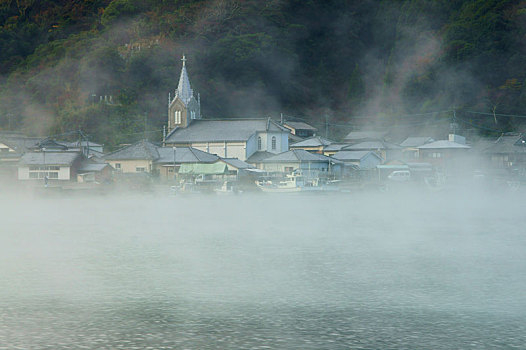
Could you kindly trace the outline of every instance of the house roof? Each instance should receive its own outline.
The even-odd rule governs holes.
[[[434,141],[435,140],[430,137],[407,137],[400,145],[400,146],[405,147],[417,147]]]
[[[291,121],[287,121],[282,125],[287,126],[288,126],[293,129],[298,130],[310,130],[315,131],[318,129],[304,122]]]
[[[257,132],[271,131],[282,132],[288,132],[290,131],[268,118],[263,119],[208,119],[193,120],[191,124],[185,128],[176,128],[167,136],[165,142],[170,143],[210,142],[231,141],[246,141]]]
[[[98,163],[87,161],[83,162],[79,168],[79,172],[99,172],[108,167],[112,168],[109,164],[105,163]]]
[[[364,140],[380,140],[384,138],[388,133],[387,131],[378,131],[370,130],[368,131],[353,131],[348,134],[347,135],[344,139],[345,141],[356,142]]]
[[[61,141],[56,141],[57,143],[68,147],[69,148],[88,147],[89,144],[89,147],[102,147],[103,145],[90,141],[77,141],[73,142]]]
[[[175,159],[176,163],[211,163],[216,162],[219,158],[218,156],[190,147],[176,147],[175,154]],[[157,150],[159,154],[159,158],[155,161],[158,163],[164,163],[173,164],[174,160],[174,152],[173,147],[158,147]]]
[[[397,145],[383,141],[377,140],[379,141],[366,141],[355,144],[344,148],[346,150],[367,150],[388,149],[400,149],[401,147]]]
[[[295,148],[312,147],[327,146],[334,142],[333,141],[323,138],[319,136],[314,136],[299,142],[290,145],[290,148]]]
[[[346,143],[331,143],[331,144],[324,147],[324,151],[339,151],[346,147],[350,146],[352,144]]]
[[[258,151],[254,153],[246,160],[249,163],[258,163],[266,159],[275,155],[276,154],[265,151]]]
[[[367,156],[367,155],[372,154],[376,157],[382,160],[382,159],[379,155],[372,151],[347,151],[343,150],[345,151],[340,151],[333,155],[332,157],[339,160],[344,161],[355,161],[360,160]]]
[[[433,142],[417,147],[419,149],[467,149],[471,148],[470,146],[447,140],[441,140]]]
[[[340,163],[339,161],[335,160],[323,155],[309,152],[301,149],[295,149],[275,155],[264,160],[262,162],[266,163],[283,162],[327,162],[331,161]]]
[[[79,152],[27,152],[20,158],[19,164],[24,165],[71,165],[75,160],[81,156]]]
[[[252,165],[237,158],[221,158],[222,161],[238,169],[242,169],[255,168]]]
[[[157,149],[158,147],[152,143],[146,140],[142,140],[136,143],[125,147],[108,154],[105,157],[106,160],[156,160],[160,157]]]
[[[526,152],[526,141],[523,134],[517,133],[504,133],[493,143],[489,145],[485,150],[485,152],[490,153],[522,153]]]

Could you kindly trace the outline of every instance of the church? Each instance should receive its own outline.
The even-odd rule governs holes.
[[[257,152],[267,152],[273,154],[277,154],[288,151],[289,147],[288,140],[289,130],[270,118],[248,118],[208,119],[202,118],[199,93],[196,100],[190,83],[186,67],[186,59],[183,55],[181,72],[177,89],[173,97],[169,93],[168,106],[168,132],[163,141],[164,146],[185,147],[192,147],[225,158],[237,158],[244,161]]]

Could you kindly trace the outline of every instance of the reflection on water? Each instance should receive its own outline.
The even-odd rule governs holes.
[[[400,348],[457,349],[497,349],[522,348],[526,342],[526,268],[525,207],[518,198],[413,195],[399,196],[380,194],[359,195],[323,196],[281,195],[225,197],[137,197],[131,196],[76,199],[1,199],[0,258],[2,285],[0,292],[0,349],[112,348],[117,349],[375,349]]]

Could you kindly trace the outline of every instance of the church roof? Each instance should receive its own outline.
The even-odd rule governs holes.
[[[176,91],[176,96],[174,97],[179,97],[185,105],[186,107],[193,96],[193,91],[191,87],[186,68],[185,64],[186,60],[184,54],[182,59],[183,63],[179,81],[178,87]]]
[[[195,120],[186,128],[176,128],[167,136],[165,142],[170,143],[209,142],[236,141],[246,141],[257,132],[273,131],[280,132],[289,132],[288,129],[284,128],[269,118],[264,118],[260,119],[205,119]]]

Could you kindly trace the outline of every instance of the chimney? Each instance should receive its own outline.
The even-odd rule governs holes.
[[[466,144],[466,140],[465,137],[455,134],[451,133],[450,132],[448,140],[452,142],[454,142],[465,145]]]

